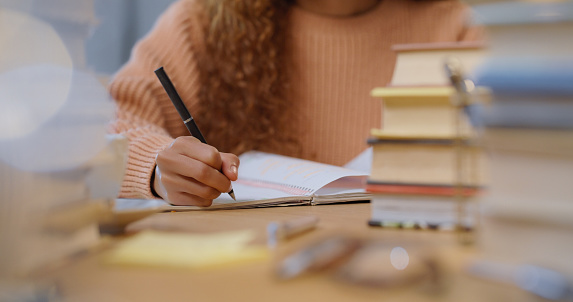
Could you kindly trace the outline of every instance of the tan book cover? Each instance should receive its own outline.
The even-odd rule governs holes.
[[[404,85],[417,86],[424,86],[449,85],[450,81],[445,70],[444,64],[447,58],[454,57],[460,61],[465,74],[470,74],[484,61],[487,50],[483,43],[471,42],[458,42],[454,43],[436,43],[395,45],[393,49],[396,53],[397,58],[392,79],[389,84],[393,86],[400,86]]]
[[[467,142],[459,147],[454,139],[427,139],[405,138],[403,139],[373,139],[368,142],[373,147],[372,168],[369,182],[381,182],[391,184],[429,185],[453,186],[459,183],[469,186],[482,186],[486,183],[485,162],[485,157],[480,147]],[[457,156],[461,156],[461,169],[458,171]]]
[[[376,101],[383,101],[383,108],[381,126],[381,130],[377,130],[375,136],[384,135],[407,136],[440,137],[445,138],[454,136],[458,133],[468,136],[472,134],[472,128],[468,119],[453,103],[451,99],[455,92],[453,88],[448,86],[438,86],[436,87],[383,87],[372,90],[371,95],[378,98]],[[460,118],[460,129],[456,128],[456,118]]]

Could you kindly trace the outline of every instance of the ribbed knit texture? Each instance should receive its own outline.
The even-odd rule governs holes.
[[[408,0],[384,0],[369,13],[350,18],[332,18],[313,14],[294,6],[290,15],[290,29],[292,36],[292,89],[289,93],[289,101],[298,113],[298,120],[293,121],[293,130],[302,133],[303,158],[341,166],[368,147],[366,142],[370,129],[381,127],[382,102],[369,96],[372,88],[386,85],[390,81],[395,61],[391,46],[395,44],[474,40],[481,37],[481,31],[465,27],[466,8],[457,1],[438,1],[416,2]],[[130,140],[128,167],[120,195],[125,198],[151,198],[150,179],[155,163],[156,154],[170,144],[175,137],[189,134],[153,72],[158,67],[163,65],[192,113],[196,109],[199,84],[194,52],[204,44],[195,15],[198,6],[192,1],[176,2],[164,13],[148,36],[135,46],[130,60],[116,75],[109,89],[118,103],[117,121],[112,125],[112,132],[125,134]]]

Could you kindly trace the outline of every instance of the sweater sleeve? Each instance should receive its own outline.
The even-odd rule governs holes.
[[[188,106],[193,106],[197,98],[198,79],[193,50],[191,6],[190,1],[179,1],[169,7],[158,20],[151,32],[134,47],[130,59],[115,76],[110,85],[110,92],[117,105],[116,118],[110,126],[110,132],[122,134],[128,138],[129,142],[128,162],[119,197],[124,198],[155,198],[151,191],[150,182],[155,166],[155,156],[173,141],[174,137],[185,134],[185,128],[179,116],[155,75],[154,71],[163,65]]]

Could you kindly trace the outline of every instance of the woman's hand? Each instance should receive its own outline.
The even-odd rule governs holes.
[[[231,181],[237,180],[238,174],[239,159],[235,154],[221,153],[215,148],[202,142],[191,136],[183,136],[174,140],[170,146],[156,155],[156,162],[155,177],[152,185],[157,194],[165,200],[174,205],[193,205],[205,207],[210,206],[213,200],[223,193],[229,192],[231,187]]]

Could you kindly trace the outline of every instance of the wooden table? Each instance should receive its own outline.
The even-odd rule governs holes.
[[[105,251],[98,251],[81,257],[50,275],[50,279],[55,281],[65,301],[290,301],[528,301],[533,297],[510,286],[504,286],[476,279],[463,273],[462,267],[466,260],[479,254],[475,247],[465,247],[459,244],[454,233],[446,232],[385,229],[367,226],[367,221],[370,216],[370,204],[363,203],[313,206],[214,211],[163,213],[150,216],[129,226],[130,232],[148,229],[203,233],[244,229],[254,229],[259,236],[258,242],[264,241],[266,227],[269,222],[311,215],[319,216],[320,222],[316,230],[279,244],[270,260],[206,270],[167,269],[111,266],[102,264],[101,259]],[[394,288],[369,288],[337,281],[328,273],[308,274],[289,281],[278,280],[272,272],[278,260],[301,247],[323,237],[340,234],[397,244],[412,244],[430,246],[437,256],[443,269],[440,291],[431,291],[419,285],[405,286]],[[122,240],[116,237],[111,241]]]

